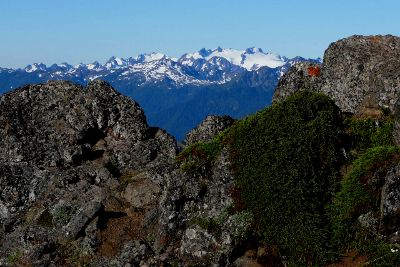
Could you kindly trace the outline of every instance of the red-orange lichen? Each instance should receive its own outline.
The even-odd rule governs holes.
[[[377,37],[370,37],[370,39],[376,42],[376,41],[381,40]]]
[[[312,77],[316,77],[318,76],[320,72],[320,68],[317,68],[309,67],[309,75]]]

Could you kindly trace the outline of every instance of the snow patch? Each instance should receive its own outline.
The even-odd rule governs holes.
[[[270,53],[265,53],[259,48],[255,48],[255,47],[247,49],[244,51],[240,51],[233,49],[222,49],[218,47],[218,48],[211,50],[202,50],[198,52],[191,54],[187,54],[184,60],[181,61],[181,64],[190,66],[190,62],[192,65],[194,60],[202,58],[210,62],[211,58],[218,57],[224,58],[232,64],[237,65],[244,68],[248,70],[255,70],[261,68],[259,67],[267,66],[271,68],[274,68],[282,66],[288,62],[286,58],[276,54]],[[216,64],[220,64],[217,60]]]

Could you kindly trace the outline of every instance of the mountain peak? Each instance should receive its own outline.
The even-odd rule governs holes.
[[[47,68],[45,64],[41,63],[36,63],[29,65],[25,67],[25,71],[27,72],[31,72],[39,70],[46,70],[46,68]]]
[[[215,57],[219,57],[228,60],[231,64],[236,65],[245,69],[250,70],[255,70],[261,67],[266,66],[273,68],[282,66],[288,62],[286,58],[272,53],[268,54],[264,53],[261,48],[253,47],[249,48],[244,51],[241,51],[230,48],[231,49],[223,49],[219,46],[212,50],[201,49],[199,52],[191,54],[186,54],[178,61],[182,64],[190,66],[193,66],[194,61],[201,58],[208,61]]]
[[[207,50],[204,48],[203,48],[198,52],[200,56],[205,57],[209,56],[212,52],[211,50]]]
[[[116,58],[117,57],[113,56],[105,63],[110,63],[116,59]]]
[[[246,48],[245,53],[249,54],[253,54],[259,52],[259,53],[263,53],[262,49],[260,48],[254,47],[252,47],[247,49]]]

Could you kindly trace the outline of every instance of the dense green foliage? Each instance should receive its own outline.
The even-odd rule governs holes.
[[[355,161],[353,165],[353,169],[348,173],[341,183],[342,189],[335,194],[335,200],[331,207],[333,225],[334,241],[337,246],[349,249],[354,248],[360,253],[366,253],[372,259],[381,257],[385,250],[389,252],[389,246],[380,241],[376,240],[379,231],[380,213],[381,191],[385,181],[384,176],[390,168],[394,167],[400,160],[400,147],[388,146],[378,146],[380,147],[370,148]],[[396,253],[395,257],[400,257]]]
[[[324,95],[303,91],[290,97],[285,101],[263,110],[250,117],[245,118],[232,127],[228,139],[231,149],[230,155],[237,185],[242,189],[242,198],[246,204],[246,208],[255,214],[255,220],[259,234],[267,245],[275,247],[280,254],[286,256],[285,261],[291,266],[303,266],[320,265],[330,257],[331,250],[327,244],[329,237],[329,223],[325,209],[331,198],[332,189],[340,180],[338,167],[342,161],[338,135],[342,129],[341,121],[338,108],[331,99]]]
[[[393,118],[388,116],[382,120],[378,120],[370,118],[366,119],[362,119],[346,118],[344,121],[344,126],[348,129],[348,133],[351,139],[351,147],[356,150],[372,148],[378,146],[388,146],[393,145],[393,141],[392,134],[394,122]],[[378,123],[379,127],[376,127]]]
[[[323,95],[304,91],[291,96],[282,102],[258,112],[239,121],[208,143],[194,144],[184,150],[177,158],[183,172],[202,174],[207,173],[223,146],[230,146],[230,154],[231,168],[237,183],[230,193],[235,202],[229,207],[231,212],[239,214],[243,211],[253,214],[252,220],[255,230],[265,245],[273,248],[289,266],[321,266],[346,250],[355,249],[358,254],[368,255],[368,266],[394,266],[399,263],[400,255],[398,248],[377,239],[380,217],[380,198],[386,172],[400,161],[400,148],[394,147],[392,136],[394,121],[389,109],[382,109],[382,116],[378,119],[363,119],[347,118],[343,120],[337,107],[331,99]],[[345,162],[352,163],[351,170],[344,180],[339,171]],[[209,228],[210,219],[200,219],[197,223]]]
[[[181,171],[187,174],[194,173],[201,175],[206,173],[214,162],[224,145],[221,135],[219,135],[211,141],[206,143],[195,143],[186,148],[176,157],[176,161],[182,164],[181,167]]]

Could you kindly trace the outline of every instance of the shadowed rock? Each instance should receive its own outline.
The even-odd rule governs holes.
[[[234,124],[235,121],[236,120],[227,115],[223,116],[209,115],[197,126],[192,130],[186,134],[184,141],[187,146],[197,142],[206,142],[212,140],[213,137]]]

